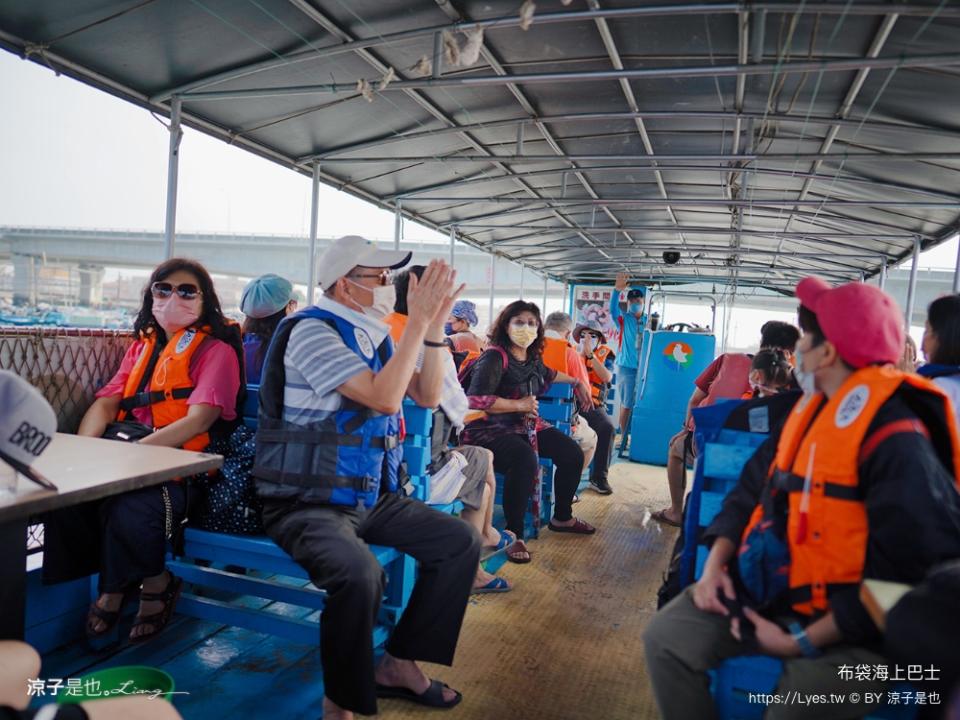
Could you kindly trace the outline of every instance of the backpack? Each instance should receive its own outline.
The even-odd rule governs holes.
[[[472,358],[467,358],[461,363],[458,373],[458,379],[465,392],[469,390],[472,377],[472,371],[478,360],[484,356],[487,352],[495,351],[500,354],[502,362],[502,369],[506,371],[508,364],[508,357],[506,352],[503,348],[494,345],[490,345],[485,352]]]
[[[223,455],[224,459],[220,472],[213,476],[201,476],[195,480],[195,487],[199,490],[193,515],[195,519],[194,525],[202,530],[238,535],[264,535],[265,531],[262,522],[262,502],[256,493],[255,480],[251,474],[256,454],[255,432],[241,424],[231,435],[213,438],[207,452]]]

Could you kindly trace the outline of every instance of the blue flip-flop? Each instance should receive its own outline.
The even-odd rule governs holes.
[[[495,576],[492,580],[485,585],[477,588],[472,589],[471,594],[501,593],[510,591],[512,588],[505,579]]]
[[[517,540],[513,534],[506,530],[499,530],[500,538],[497,545],[485,548],[491,552],[497,552],[507,547]]]

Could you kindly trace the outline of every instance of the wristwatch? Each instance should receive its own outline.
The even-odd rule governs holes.
[[[787,628],[791,635],[797,642],[802,655],[807,658],[816,658],[823,654],[810,640],[805,630],[799,623],[795,621],[788,624]]]

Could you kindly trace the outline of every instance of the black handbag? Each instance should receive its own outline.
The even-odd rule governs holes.
[[[131,421],[116,421],[108,424],[102,436],[105,439],[132,442],[139,440],[152,434],[154,429],[142,423]]]

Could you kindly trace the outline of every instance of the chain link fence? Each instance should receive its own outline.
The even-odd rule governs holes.
[[[58,431],[75,433],[85,412],[93,401],[95,392],[115,374],[126,350],[133,340],[129,331],[117,330],[36,327],[31,328],[0,327],[0,369],[13,371],[39,389],[52,406],[58,417]]]
[[[95,392],[115,374],[132,339],[129,331],[113,330],[35,327],[31,328],[11,327],[0,327],[0,369],[9,370],[22,377],[39,389],[57,414],[59,432],[76,433],[84,414],[94,400]],[[38,523],[29,526],[28,553],[41,552],[43,544],[43,526]]]

